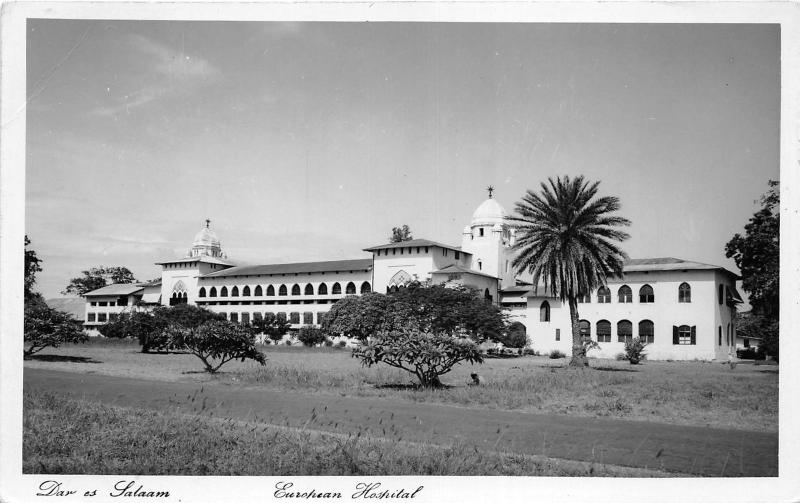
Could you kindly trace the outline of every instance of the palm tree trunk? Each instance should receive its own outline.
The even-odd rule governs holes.
[[[584,367],[588,366],[588,361],[581,336],[580,331],[577,298],[573,297],[567,298],[569,307],[572,333],[572,357],[569,363],[569,366],[578,367]]]

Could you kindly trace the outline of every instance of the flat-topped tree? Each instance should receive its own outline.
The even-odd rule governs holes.
[[[546,292],[569,306],[572,331],[572,357],[569,366],[588,366],[587,347],[580,334],[578,307],[578,298],[606,284],[608,278],[622,276],[623,265],[628,256],[617,245],[630,237],[619,228],[630,225],[630,220],[612,214],[620,209],[619,198],[611,196],[597,197],[599,182],[589,182],[582,176],[571,178],[565,175],[541,184],[540,194],[529,190],[515,206],[515,214],[508,219],[517,231],[514,250],[518,253],[512,264],[517,273],[528,272],[532,274],[535,289],[542,283]]]

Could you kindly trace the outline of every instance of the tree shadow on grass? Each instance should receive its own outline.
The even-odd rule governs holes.
[[[83,363],[91,363],[98,364],[103,362],[95,360],[90,357],[69,356],[61,355],[39,355],[36,354],[25,357],[26,360],[30,360],[48,362],[60,362]]]
[[[639,370],[634,369],[630,368],[610,367],[591,367],[595,370],[603,371],[618,372],[639,372]]]
[[[409,383],[405,384],[395,383],[391,383],[389,384],[376,384],[374,388],[379,389],[407,390],[443,389],[447,389],[454,388],[454,386],[444,384],[437,388],[426,388],[421,385],[417,383]]]

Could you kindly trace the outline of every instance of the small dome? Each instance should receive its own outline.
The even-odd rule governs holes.
[[[472,218],[471,226],[482,225],[504,224],[505,218],[508,214],[504,208],[493,198],[489,198],[482,203],[474,212]]]
[[[193,242],[193,246],[207,246],[218,247],[220,246],[220,242],[216,234],[208,227],[203,227],[196,235]]]

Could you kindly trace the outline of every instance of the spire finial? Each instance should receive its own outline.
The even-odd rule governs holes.
[[[493,191],[495,190],[493,186],[491,185],[489,185],[486,190],[488,191],[489,198],[491,199],[493,196]]]
[[[210,219],[207,218],[205,221],[206,223],[206,228],[210,228]]]

